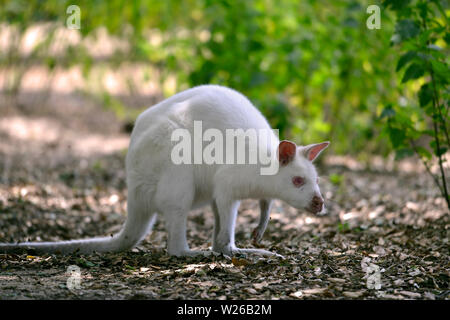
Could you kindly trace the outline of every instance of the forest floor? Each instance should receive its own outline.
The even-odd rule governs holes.
[[[236,257],[231,260],[222,256],[195,258],[178,258],[168,256],[165,249],[167,237],[163,217],[159,217],[154,229],[136,249],[126,253],[82,255],[36,255],[31,252],[20,254],[0,254],[0,299],[449,299],[449,213],[433,182],[417,162],[404,162],[396,167],[376,160],[369,168],[350,158],[330,156],[325,152],[319,169],[322,192],[326,199],[328,215],[320,217],[296,210],[277,200],[271,214],[271,220],[261,243],[265,248],[283,255],[286,259],[274,258]],[[113,234],[119,230],[126,217],[126,191],[124,161],[129,135],[114,115],[80,98],[74,101],[63,97],[51,104],[60,107],[36,108],[5,108],[0,119],[0,242],[43,241],[82,238]],[[191,248],[209,249],[214,221],[209,207],[190,213],[188,224],[188,238]],[[250,235],[257,223],[259,214],[256,201],[245,200],[239,210],[236,231],[236,242],[239,247],[252,247]],[[78,268],[81,274],[79,288],[70,288],[77,274],[70,271]]]

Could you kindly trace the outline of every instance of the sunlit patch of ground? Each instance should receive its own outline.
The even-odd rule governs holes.
[[[27,149],[32,148],[37,150],[41,150],[47,146],[52,146],[67,150],[79,156],[89,157],[95,154],[106,154],[123,151],[127,148],[129,140],[129,136],[125,134],[118,134],[111,136],[104,134],[81,132],[75,128],[67,127],[55,120],[44,118],[32,118],[13,116],[0,118],[0,134],[6,137],[0,144],[0,151],[6,153],[12,153],[21,149]]]

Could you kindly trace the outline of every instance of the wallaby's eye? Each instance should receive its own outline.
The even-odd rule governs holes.
[[[299,176],[296,176],[292,178],[292,183],[293,183],[295,187],[300,187],[305,184],[305,182],[304,178],[303,178]]]

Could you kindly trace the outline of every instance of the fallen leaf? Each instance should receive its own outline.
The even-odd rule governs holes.
[[[232,264],[235,266],[239,267],[244,266],[244,267],[250,264],[250,261],[243,258],[239,258],[233,257],[232,260]]]
[[[264,281],[260,283],[256,283],[252,285],[256,288],[255,289],[259,290],[263,288],[268,286],[269,285],[268,282]]]
[[[411,298],[421,298],[421,294],[419,293],[412,292],[408,291],[398,291],[397,293],[401,294],[405,296],[407,296]]]
[[[313,288],[309,289],[303,290],[303,294],[306,296],[318,294],[320,294],[324,293],[327,289],[328,288]]]
[[[365,292],[359,291],[355,291],[351,292],[349,291],[345,291],[344,290],[343,295],[350,298],[357,298],[361,297],[364,293]]]
[[[295,298],[299,298],[298,299],[302,298],[303,294],[303,293],[302,291],[299,291],[292,293],[289,295]]]
[[[245,288],[245,291],[251,294],[257,294],[257,291],[255,289],[251,288]]]

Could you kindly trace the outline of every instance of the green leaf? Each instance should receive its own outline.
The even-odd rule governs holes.
[[[341,233],[345,233],[349,231],[350,229],[348,222],[344,222],[346,223],[339,223],[338,226],[338,232]]]
[[[91,267],[95,267],[95,264],[83,258],[78,258],[77,261],[78,264],[84,267],[91,268]]]
[[[445,42],[448,44],[450,44],[450,33],[448,32],[447,32],[444,37]]]
[[[429,104],[427,105],[423,107],[422,107],[427,115],[431,117],[434,115],[434,106],[431,104]]]
[[[412,0],[386,0],[384,1],[383,2],[383,6],[386,8],[390,8],[393,10],[401,10],[406,7],[408,6],[411,1]]]
[[[431,160],[432,156],[431,152],[430,152],[425,148],[421,146],[417,146],[415,149],[416,151],[419,155],[420,156],[429,160]]]
[[[395,149],[397,149],[402,146],[404,145],[405,137],[406,139],[405,131],[397,128],[391,128],[393,127],[389,128],[389,136],[392,144]]]
[[[427,2],[421,2],[416,5],[419,10],[420,17],[424,20],[427,20],[427,15],[428,11],[429,11]]]
[[[443,154],[447,153],[448,149],[447,147],[441,147],[441,155],[445,155]],[[444,158],[443,162],[447,161],[445,159]]]
[[[419,101],[421,107],[424,107],[428,105],[432,100],[432,92],[431,87],[429,83],[427,83],[423,85],[422,84],[421,88],[418,93]]]
[[[435,140],[434,140],[430,142],[430,146],[433,150],[435,155],[438,157],[446,153],[448,149],[445,147],[441,145],[439,149],[437,148],[437,144]]]
[[[338,174],[331,174],[329,177],[331,183],[336,186],[340,185],[343,181],[343,176]]]
[[[405,157],[409,157],[414,155],[414,151],[412,149],[408,148],[402,148],[397,150],[396,151],[396,157],[395,155],[396,160],[399,160],[405,158]]]
[[[56,59],[52,57],[47,57],[46,59],[47,67],[50,69],[48,70],[53,70],[55,68],[56,64]]]
[[[397,71],[401,70],[403,67],[417,56],[417,53],[413,51],[409,51],[402,55],[398,61],[397,65],[396,70]]]
[[[416,113],[416,111],[413,107],[409,106],[405,107],[403,107],[398,110],[395,117],[395,121],[402,126],[399,126],[404,129],[406,128],[410,128],[413,126],[413,122],[411,116],[412,114]]]
[[[392,107],[392,105],[388,104],[383,110],[380,116],[380,119],[386,118],[384,117],[390,118],[394,116],[395,116],[396,112],[395,111]]]
[[[395,27],[396,35],[397,33],[400,37],[401,42],[402,41],[415,37],[420,33],[420,29],[416,22],[409,19],[404,19],[406,20],[402,20],[398,21]]]
[[[421,65],[417,63],[412,63],[414,64],[411,64],[405,72],[405,73],[402,79],[402,83],[404,83],[410,80],[413,80],[419,78],[423,76],[425,72],[425,70],[422,65]]]
[[[434,133],[432,130],[423,130],[419,132],[423,135],[427,135],[431,137],[435,134]]]
[[[448,79],[450,76],[449,68],[447,64],[442,62],[435,59],[431,59],[431,62],[433,70],[437,75],[444,79]]]

